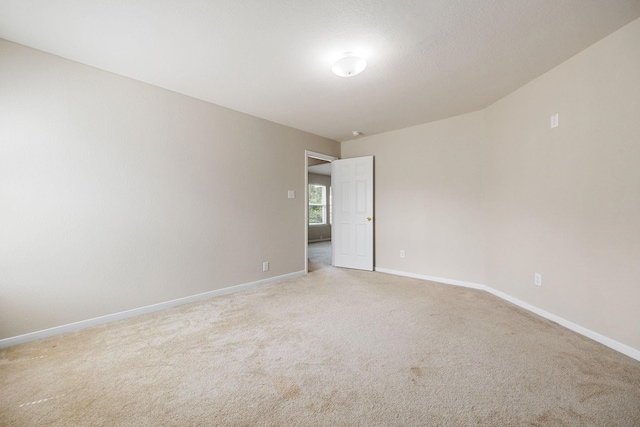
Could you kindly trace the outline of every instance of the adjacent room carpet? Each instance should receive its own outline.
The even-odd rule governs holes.
[[[459,426],[478,425],[501,426],[640,426],[640,363],[484,292],[384,274],[333,268],[327,264],[326,247],[310,250],[310,275],[93,328],[0,350],[0,426]]]

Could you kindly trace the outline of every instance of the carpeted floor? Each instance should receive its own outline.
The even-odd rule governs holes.
[[[326,248],[317,247],[320,256],[310,249],[310,275],[57,337],[0,350],[0,426],[17,426],[440,426],[492,425],[497,426],[640,426],[640,363],[482,291],[381,274],[334,268],[326,264]]]
[[[308,257],[309,261],[308,266],[308,270],[310,273],[318,270],[327,268],[327,267],[331,268],[332,260],[332,250],[331,241],[325,241],[323,242],[310,243],[308,246]]]

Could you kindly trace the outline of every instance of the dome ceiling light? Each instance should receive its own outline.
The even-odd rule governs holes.
[[[348,52],[343,54],[339,60],[335,62],[332,68],[333,73],[341,77],[352,77],[357,75],[361,73],[366,67],[366,61],[363,59],[350,52]]]

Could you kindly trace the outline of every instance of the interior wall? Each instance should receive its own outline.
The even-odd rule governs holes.
[[[640,20],[636,20],[486,109],[487,125],[486,168],[487,222],[486,283],[492,287],[636,349],[640,349],[640,164]],[[550,129],[550,114],[559,113],[559,128]],[[534,286],[534,273],[542,273],[542,287]]]
[[[327,220],[329,223],[325,225],[309,225],[308,230],[308,241],[331,240],[331,226],[329,218],[330,206],[330,196],[329,198],[331,183],[331,178],[330,176],[308,173],[308,184],[314,184],[323,185],[326,187],[327,207]]]
[[[484,251],[483,182],[482,151],[485,138],[482,111],[408,128],[353,140],[342,144],[342,158],[375,155],[375,267],[476,283],[484,283]],[[400,258],[400,250],[405,250],[405,258]]]
[[[0,40],[0,292],[0,339],[187,296],[304,270],[305,149],[340,156],[340,143],[240,113],[9,42]],[[262,273],[262,261],[270,262],[270,271]],[[287,199],[287,190],[295,190],[297,198]]]
[[[552,70],[480,112],[343,143],[342,158],[371,155],[376,157],[376,267],[435,277],[481,283],[635,349],[640,349],[640,186],[640,20],[636,20]],[[550,115],[559,113],[559,128],[550,129]],[[542,274],[542,287],[534,285],[534,273]],[[406,259],[398,258],[400,249],[406,249]]]

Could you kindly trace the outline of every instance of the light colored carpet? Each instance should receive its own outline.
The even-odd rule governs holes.
[[[353,426],[475,425],[640,426],[640,363],[484,292],[382,274],[338,269],[316,261],[314,272],[302,277],[61,336],[0,350],[0,426]]]
[[[331,241],[320,242],[310,243],[308,246],[308,257],[309,261],[308,266],[308,271],[313,272],[327,267],[331,267],[332,261],[332,252]]]

